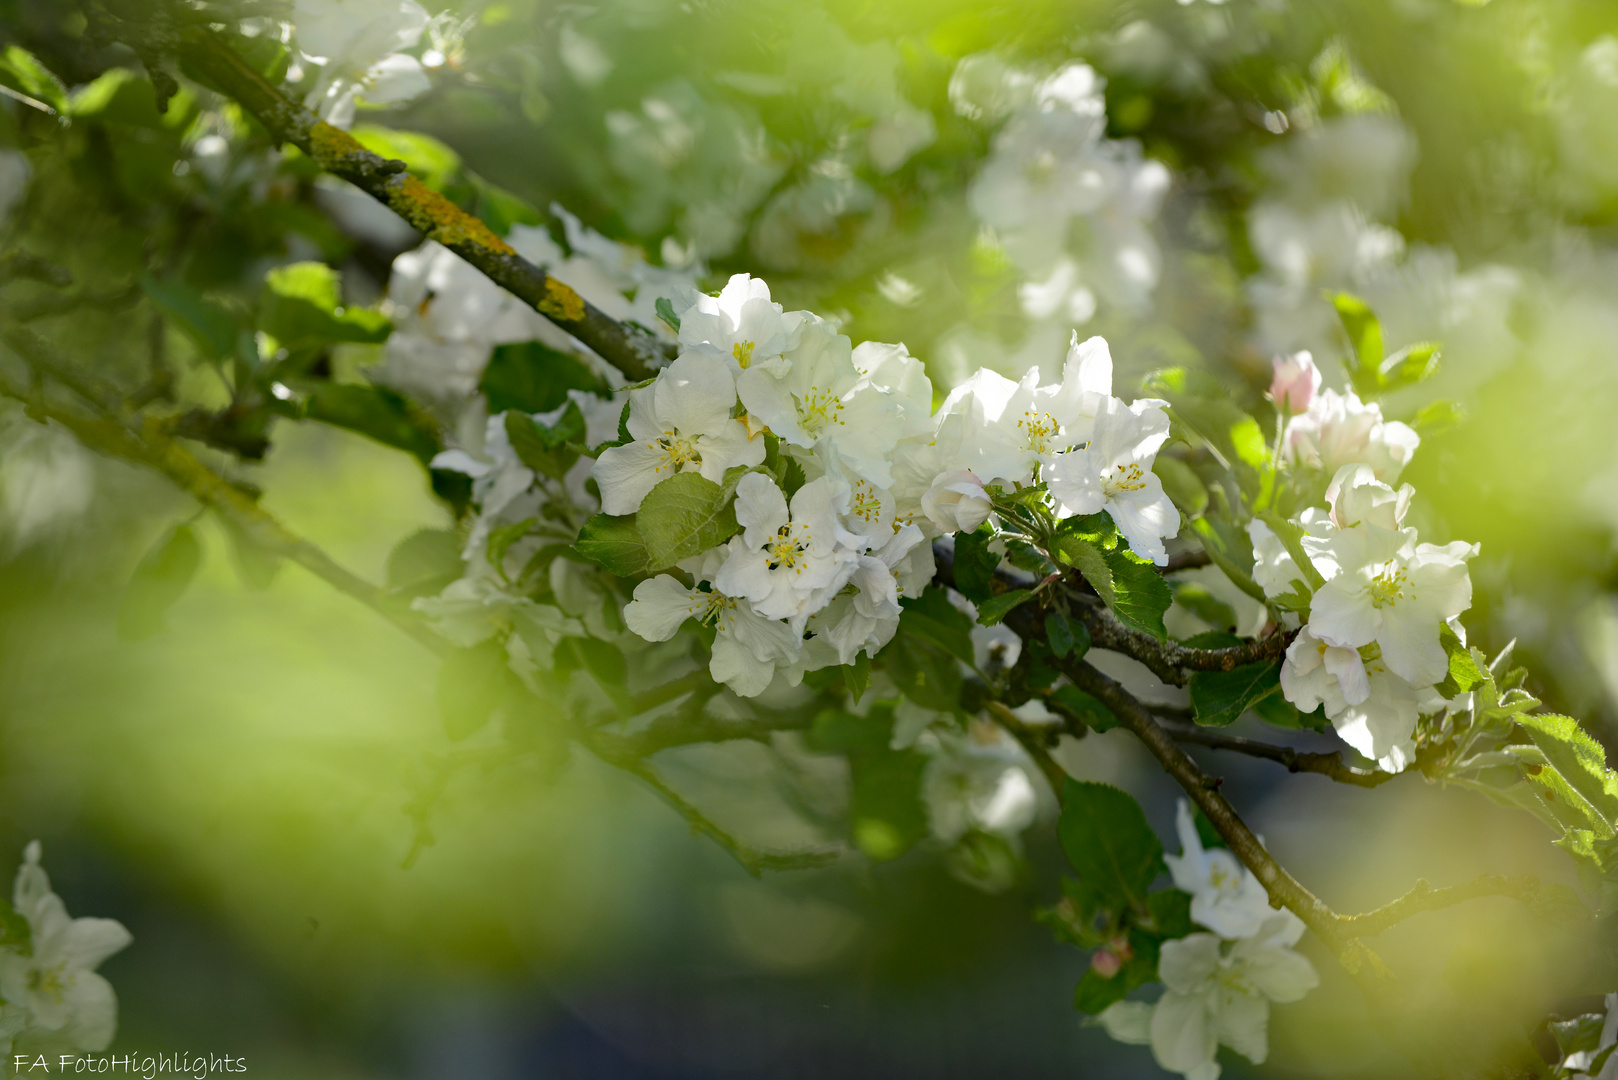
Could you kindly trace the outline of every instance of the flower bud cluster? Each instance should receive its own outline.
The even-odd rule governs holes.
[[[741,529],[724,544],[679,563],[687,582],[667,573],[641,583],[623,616],[630,629],[650,641],[668,640],[689,617],[716,627],[712,674],[744,697],[761,693],[779,668],[796,680],[806,671],[877,653],[897,631],[901,597],[918,595],[934,574],[930,538],[975,529],[988,518],[994,492],[1046,484],[1051,508],[1059,517],[1108,511],[1135,553],[1162,563],[1180,520],[1151,467],[1170,430],[1164,401],[1125,403],[1111,396],[1112,360],[1103,339],[1072,343],[1060,384],[1039,386],[1037,370],[1018,383],[983,369],[953,390],[935,413],[932,386],[922,364],[901,346],[867,342],[855,347],[833,324],[807,311],[783,311],[760,280],[737,274],[717,297],[688,293],[675,304],[682,352],[654,381],[631,391],[626,423],[630,441],[602,452],[593,471],[606,514],[634,515],[655,486],[677,473],[696,472],[717,485],[738,467],[748,470],[735,485],[734,514]]]

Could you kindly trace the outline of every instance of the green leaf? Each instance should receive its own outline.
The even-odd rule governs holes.
[[[1196,723],[1202,726],[1222,727],[1231,724],[1248,710],[1267,698],[1280,692],[1279,676],[1281,665],[1279,659],[1242,666],[1228,672],[1197,671],[1193,673],[1189,681],[1190,699]]]
[[[901,631],[922,640],[969,665],[975,659],[971,636],[972,622],[968,616],[950,603],[944,591],[938,588],[928,588],[918,597],[901,599]]]
[[[1072,620],[1066,612],[1060,609],[1054,609],[1047,614],[1045,622],[1048,643],[1054,656],[1062,660],[1072,654],[1076,659],[1082,657],[1090,648],[1090,636],[1085,623]]]
[[[513,450],[522,462],[537,473],[559,479],[563,477],[580,458],[578,447],[585,435],[585,423],[582,412],[576,402],[569,400],[555,423],[548,426],[519,411],[507,411],[504,426]]]
[[[808,480],[802,463],[796,457],[786,456],[783,459],[780,486],[784,496],[789,502]]]
[[[1071,685],[1064,685],[1051,692],[1047,700],[1050,704],[1069,713],[1093,731],[1104,732],[1117,726],[1118,720],[1108,707],[1091,695]]]
[[[677,333],[680,331],[681,321],[674,311],[671,301],[664,297],[658,297],[653,305],[657,315],[661,320]]]
[[[465,567],[461,557],[461,539],[452,529],[421,529],[404,538],[392,550],[386,564],[386,582],[390,589],[415,596],[435,594],[462,575]]]
[[[1231,443],[1239,460],[1255,469],[1263,469],[1269,466],[1269,446],[1260,427],[1255,419],[1250,416],[1244,416],[1230,428]]]
[[[638,576],[652,569],[651,557],[644,540],[638,530],[635,515],[615,516],[598,514],[586,521],[573,548],[582,559],[601,567],[615,576],[626,578]]]
[[[651,570],[664,568],[723,543],[740,530],[734,511],[734,487],[728,490],[694,472],[681,472],[662,480],[647,494],[636,515],[637,528],[644,539]]]
[[[1263,510],[1257,516],[1276,534],[1304,577],[1305,583],[1311,591],[1320,589],[1325,581],[1304,551],[1301,542],[1304,533],[1301,527],[1272,510]]]
[[[1222,519],[1202,517],[1190,521],[1190,529],[1197,537],[1204,551],[1227,578],[1246,594],[1261,603],[1266,602],[1265,594],[1251,577],[1254,564],[1251,542],[1246,533]]]
[[[220,305],[203,297],[201,293],[180,281],[161,282],[149,275],[141,275],[140,284],[143,291],[167,317],[173,320],[208,360],[215,361],[235,354],[239,337],[247,328],[232,312]]]
[[[900,631],[880,653],[877,660],[901,694],[914,703],[928,709],[949,712],[959,708],[963,681],[955,657],[906,629],[903,615]]]
[[[851,829],[854,842],[873,861],[886,861],[898,857],[926,836],[928,831],[927,812],[919,791],[929,758],[914,750],[894,751],[885,748],[850,756],[852,786]]]
[[[1163,641],[1168,638],[1162,617],[1172,603],[1173,595],[1171,588],[1152,563],[1140,560],[1124,548],[1107,553],[1106,560],[1112,574],[1114,598],[1111,606],[1114,613],[1124,625]]]
[[[869,653],[862,651],[857,654],[853,663],[843,666],[844,683],[853,703],[857,705],[869,685],[871,677],[872,663]]]
[[[445,657],[439,675],[437,695],[444,732],[451,741],[462,741],[485,727],[505,695],[510,677],[505,647],[500,641],[492,639],[471,648],[454,650]]]
[[[1110,608],[1116,601],[1112,571],[1104,551],[1089,539],[1083,536],[1064,533],[1058,538],[1057,553],[1061,560],[1078,571]]]
[[[1161,844],[1134,798],[1113,786],[1068,780],[1064,788],[1058,831],[1063,849],[1081,880],[1111,908],[1146,912],[1149,885],[1164,868]]]
[[[1033,591],[1028,589],[1014,589],[992,597],[978,606],[978,622],[983,625],[990,626],[1000,623],[1009,612],[1033,597]]]
[[[1156,456],[1152,468],[1172,502],[1188,517],[1196,517],[1205,511],[1209,503],[1209,494],[1206,486],[1193,469],[1177,457],[1161,453]]]
[[[31,53],[15,44],[7,47],[0,57],[0,81],[49,106],[59,114],[67,110],[67,95],[62,82]]]
[[[392,334],[392,324],[378,312],[363,308],[346,308],[342,305],[339,273],[322,262],[300,262],[272,269],[267,275],[260,298],[257,326],[288,351],[315,349],[338,343],[382,343]]]
[[[462,164],[459,155],[443,142],[422,133],[390,129],[374,125],[355,125],[349,132],[361,145],[384,157],[404,162],[412,173],[431,189],[442,192],[456,180]]]
[[[1606,767],[1604,748],[1571,717],[1555,714],[1518,715],[1517,723],[1526,731],[1549,763],[1600,816],[1611,836],[1613,826],[1618,823],[1618,776]]]
[[[1565,1020],[1550,1021],[1547,1026],[1564,1058],[1576,1052],[1585,1052],[1598,1050],[1605,1017],[1602,1013],[1592,1013]]]
[[[975,603],[981,604],[992,596],[994,576],[1001,557],[988,549],[995,535],[993,527],[986,523],[974,532],[958,533],[955,540],[954,571],[956,590]]]
[[[506,553],[513,545],[527,536],[538,519],[534,516],[490,530],[486,547],[487,561],[498,570],[502,567]]]
[[[142,640],[165,630],[164,615],[185,591],[201,562],[201,548],[191,528],[183,524],[172,528],[150,549],[137,566],[121,600],[117,624],[119,635],[129,640]]]
[[[1348,337],[1353,354],[1359,364],[1351,373],[1355,386],[1364,394],[1374,395],[1382,386],[1381,368],[1384,360],[1384,344],[1379,322],[1363,300],[1347,292],[1339,292],[1331,298]]]
[[[441,449],[435,422],[399,395],[385,388],[320,381],[310,384],[305,413],[308,418],[356,432],[383,444],[409,452],[428,465]]]
[[[568,390],[580,390],[603,396],[610,392],[597,374],[576,357],[556,350],[537,342],[500,345],[495,349],[481,379],[480,387],[487,397],[491,414],[514,410],[530,414],[550,412],[568,403]],[[623,431],[624,441],[629,441],[627,431]]]
[[[1483,680],[1482,672],[1468,648],[1462,644],[1458,636],[1448,623],[1440,623],[1440,641],[1448,657],[1448,673],[1444,681],[1434,687],[1443,697],[1453,698],[1460,694],[1470,692],[1482,684]]]
[[[1426,380],[1436,374],[1440,366],[1441,346],[1435,342],[1422,342],[1405,347],[1384,362],[1382,370],[1386,383],[1396,386],[1412,385]]]

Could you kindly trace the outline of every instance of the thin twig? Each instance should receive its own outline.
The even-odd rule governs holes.
[[[1353,768],[1345,763],[1340,753],[1308,752],[1186,724],[1160,721],[1160,725],[1175,741],[1235,752],[1279,763],[1293,773],[1308,772],[1323,775],[1337,782],[1369,788],[1378,786],[1402,774]]]
[[[1538,906],[1541,900],[1541,887],[1537,879],[1525,876],[1510,876],[1482,875],[1472,881],[1459,885],[1435,889],[1424,879],[1418,880],[1415,886],[1403,896],[1373,911],[1354,916],[1339,917],[1344,934],[1354,937],[1371,937],[1382,933],[1399,923],[1419,913],[1442,909],[1474,899],[1494,896],[1509,897],[1531,907]]]

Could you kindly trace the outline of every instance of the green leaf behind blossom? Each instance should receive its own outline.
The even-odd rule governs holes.
[[[662,480],[648,493],[636,515],[636,526],[645,543],[650,569],[664,568],[723,543],[740,530],[734,508],[734,486],[730,491],[695,472],[681,472]]]
[[[653,568],[650,554],[645,541],[638,530],[635,515],[614,516],[598,514],[586,521],[573,548],[579,557],[602,568],[617,577],[631,578],[643,575]]]
[[[1147,912],[1147,890],[1157,875],[1165,869],[1161,842],[1151,828],[1137,802],[1129,794],[1109,785],[1068,780],[1064,789],[1058,831],[1062,847],[1080,879],[1109,907]]]
[[[1188,686],[1195,720],[1198,725],[1219,727],[1228,726],[1261,702],[1280,693],[1279,675],[1281,663],[1278,659],[1247,665],[1228,671],[1199,671],[1192,674]]]
[[[137,565],[120,603],[117,624],[119,635],[129,640],[139,640],[153,636],[164,629],[164,615],[183,594],[201,563],[201,548],[190,525],[182,524],[176,526],[159,539]]]

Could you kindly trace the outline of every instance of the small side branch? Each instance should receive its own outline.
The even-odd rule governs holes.
[[[836,850],[814,849],[798,852],[777,853],[760,851],[738,840],[716,824],[663,780],[649,763],[641,759],[622,757],[591,740],[587,745],[599,756],[613,765],[636,776],[687,821],[693,833],[709,837],[729,854],[753,876],[758,878],[764,871],[783,871],[811,869],[832,864],[842,854]]]
[[[1093,645],[1124,653],[1139,660],[1166,683],[1183,687],[1188,680],[1188,671],[1230,671],[1242,666],[1283,657],[1297,632],[1279,632],[1238,646],[1216,649],[1190,648],[1171,641],[1163,641],[1125,626],[1105,606],[1093,605],[1083,610],[1082,617],[1090,634]]]
[[[1369,788],[1377,787],[1401,774],[1355,769],[1344,762],[1340,753],[1306,752],[1182,723],[1159,721],[1160,725],[1175,741],[1235,752],[1281,764],[1293,773],[1308,772],[1323,775],[1337,782]]]
[[[1268,852],[1219,789],[1221,781],[1202,771],[1141,703],[1116,682],[1084,662],[1065,664],[1064,673],[1081,689],[1101,700],[1148,748],[1164,768],[1201,809],[1235,854],[1257,877],[1276,906],[1285,906],[1299,916],[1334,952],[1341,954],[1345,945],[1338,928],[1342,918],[1293,877]]]
[[[1470,882],[1443,888],[1434,888],[1424,879],[1419,880],[1408,893],[1384,906],[1357,916],[1339,917],[1344,935],[1358,938],[1371,937],[1382,933],[1416,914],[1443,909],[1474,899],[1497,896],[1513,898],[1530,907],[1537,906],[1541,898],[1541,887],[1537,879],[1525,876],[1510,876],[1482,875]]]

